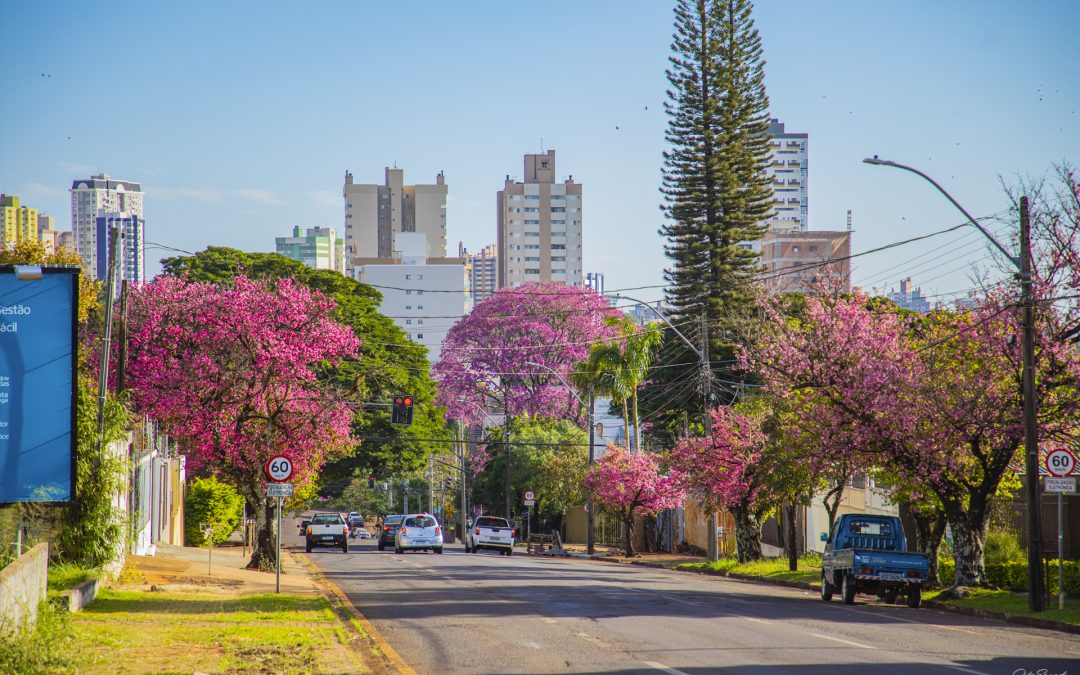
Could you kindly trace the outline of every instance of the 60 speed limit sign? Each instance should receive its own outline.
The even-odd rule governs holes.
[[[1050,474],[1057,477],[1065,477],[1072,474],[1076,466],[1076,457],[1067,449],[1063,448],[1059,448],[1048,453],[1045,460],[1045,465]]]
[[[277,482],[287,482],[292,475],[293,471],[292,461],[283,456],[279,455],[270,458],[267,463],[265,469],[266,474],[270,480]]]

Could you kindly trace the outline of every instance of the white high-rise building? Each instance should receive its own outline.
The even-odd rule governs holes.
[[[402,231],[395,238],[397,248],[393,259],[368,259],[354,269],[354,275],[357,280],[374,286],[382,295],[380,312],[389,317],[408,334],[410,339],[427,347],[429,360],[433,364],[439,360],[442,343],[451,327],[465,314],[467,293],[465,265],[463,259],[447,258],[429,259],[425,254],[427,244],[423,234]]]
[[[443,173],[438,174],[434,185],[404,185],[402,169],[386,167],[384,185],[354,183],[352,173],[346,172],[343,193],[345,209],[345,247],[348,268],[354,267],[356,258],[392,258],[397,248],[396,239],[397,233],[421,233],[425,235],[426,246],[425,257],[443,259],[446,255],[446,205],[448,188]]]
[[[76,251],[82,259],[84,270],[98,278],[99,258],[107,258],[108,239],[101,240],[98,235],[97,218],[106,214],[122,213],[129,217],[136,217],[139,223],[143,223],[143,193],[139,183],[114,179],[102,173],[89,178],[73,181],[71,189],[71,226]],[[140,235],[139,244],[143,243]]]
[[[503,189],[497,192],[497,223],[498,283],[500,288],[518,286],[525,283],[554,281],[576,286],[582,286],[582,185],[573,181],[572,176],[560,183],[555,182],[555,149],[542,154],[525,154],[524,159],[524,182],[517,182],[506,176]]]
[[[772,183],[775,203],[775,214],[768,220],[769,230],[808,230],[808,133],[786,133],[784,123],[775,118],[770,120],[771,147],[773,158],[766,172]]]

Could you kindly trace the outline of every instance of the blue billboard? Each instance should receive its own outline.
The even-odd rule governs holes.
[[[44,502],[70,501],[74,499],[75,462],[76,350],[78,268],[0,267],[0,503],[37,501]]]

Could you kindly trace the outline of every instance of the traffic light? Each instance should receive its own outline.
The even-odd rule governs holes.
[[[368,485],[369,489],[374,489],[375,487],[375,477],[373,474],[369,474],[368,479]]]
[[[413,406],[414,400],[411,395],[396,395],[393,399],[391,422],[395,424],[410,425],[413,419]]]

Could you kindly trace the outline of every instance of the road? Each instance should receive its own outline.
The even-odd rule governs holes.
[[[1011,675],[1080,674],[1080,636],[935,612],[873,603],[845,606],[836,600],[827,604],[809,592],[716,577],[583,560],[465,553],[460,546],[447,545],[445,554],[377,552],[373,541],[354,542],[349,553],[321,548],[308,555],[370,621],[410,666],[420,673],[703,673],[871,675],[879,673],[978,673]]]

